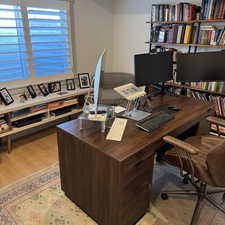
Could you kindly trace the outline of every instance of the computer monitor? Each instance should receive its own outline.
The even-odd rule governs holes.
[[[176,80],[179,82],[185,82],[216,81],[225,81],[225,52],[219,51],[221,52],[205,52],[197,53],[181,54],[177,54],[177,71]]]
[[[105,49],[102,54],[101,54],[99,58],[96,66],[96,70],[94,76],[94,85],[93,89],[94,103],[93,105],[94,111],[97,115],[98,110],[98,106],[100,97],[100,87],[101,81],[103,78],[102,73],[104,73],[104,63]]]
[[[155,54],[145,54],[135,55],[135,82],[136,86],[141,86],[145,85],[148,86],[155,83],[164,82],[172,79],[173,75],[173,54],[172,50],[167,52],[162,52]]]

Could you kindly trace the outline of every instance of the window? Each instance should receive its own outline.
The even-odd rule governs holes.
[[[38,1],[39,4],[31,0],[20,0],[18,5],[14,0],[14,4],[0,4],[0,82],[15,81],[23,79],[30,79],[37,80],[43,78],[55,77],[56,75],[59,80],[61,75],[68,76],[72,75],[72,57],[70,35],[70,29],[68,9],[69,3],[65,1],[54,0],[49,1],[49,5],[44,0]],[[6,2],[12,2],[12,0],[6,0]]]
[[[0,5],[0,81],[2,82],[21,79],[24,78],[28,78],[29,74],[28,69],[28,63],[27,52],[25,44],[23,23],[21,15],[21,10],[20,6]]]

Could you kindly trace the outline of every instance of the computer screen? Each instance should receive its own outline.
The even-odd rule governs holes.
[[[145,54],[135,55],[135,82],[136,86],[150,85],[156,83],[160,82],[164,82],[172,79],[173,75],[173,54],[172,50],[167,52],[162,52],[155,54]]]
[[[102,75],[104,72],[104,65],[105,49],[102,54],[100,56],[96,65],[96,70],[94,76],[94,85],[93,90],[94,88],[93,92],[94,98],[94,110],[96,114],[98,110],[99,99],[100,97],[100,89],[101,79],[103,78]]]
[[[181,54],[177,54],[177,71],[176,80],[179,82],[189,82],[210,81],[225,81],[225,52],[219,51],[221,52],[205,52],[197,53]]]

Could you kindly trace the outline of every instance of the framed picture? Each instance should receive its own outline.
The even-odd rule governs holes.
[[[5,105],[9,105],[14,102],[14,100],[6,88],[2,88],[1,90],[0,88],[0,97],[2,101]]]
[[[80,73],[82,74],[78,74],[79,81],[79,85],[81,89],[84,88],[89,88],[90,86],[90,81],[89,74],[87,73]]]
[[[74,79],[68,79],[67,78],[66,83],[67,90],[75,90],[75,84]]]
[[[43,95],[44,96],[50,95],[49,94],[49,93],[47,89],[44,84],[38,84],[38,87],[41,92]]]
[[[60,92],[61,90],[61,82],[59,81],[54,82],[48,83],[48,89],[49,93],[51,93]]]
[[[27,89],[31,97],[31,98],[35,98],[37,95],[32,85],[28,85],[30,86],[27,86]]]

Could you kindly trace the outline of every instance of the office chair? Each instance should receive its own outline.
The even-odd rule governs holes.
[[[101,96],[101,104],[106,105],[118,105],[124,103],[126,103],[126,100],[116,92],[113,88],[126,84],[130,83],[134,83],[134,76],[133,74],[118,72],[107,72],[109,73],[104,73],[102,87],[103,85],[103,90]]]
[[[225,189],[221,189],[212,191],[207,190],[208,185],[213,186],[211,187],[225,188],[225,139],[221,137],[219,126],[225,127],[225,120],[220,119],[215,117],[208,117],[207,119],[210,124],[215,124],[217,128],[218,136],[210,135],[189,137],[184,142],[178,139],[170,136],[166,136],[162,139],[173,146],[173,149],[165,153],[165,160],[169,163],[179,168],[180,168],[181,177],[182,176],[194,186],[195,190],[163,191],[161,195],[163,200],[167,200],[170,195],[195,195],[198,197],[194,212],[191,221],[190,225],[197,225],[198,217],[200,213],[202,201],[206,200],[219,210],[225,214],[225,209],[211,197],[214,194],[221,193],[225,193]],[[223,200],[225,200],[225,194],[223,194]]]

